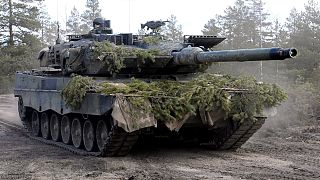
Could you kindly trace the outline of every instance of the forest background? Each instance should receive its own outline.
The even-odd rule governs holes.
[[[213,65],[208,71],[212,73],[255,76],[260,81],[279,84],[288,91],[290,101],[295,105],[295,110],[312,117],[320,115],[320,82],[320,10],[320,6],[316,0],[308,0],[301,12],[293,8],[284,23],[276,19],[272,20],[263,0],[236,0],[234,4],[226,8],[223,13],[212,17],[208,17],[208,22],[202,26],[202,34],[207,35],[215,35],[228,38],[214,50],[271,47],[296,47],[299,51],[299,56],[293,60],[265,62],[218,63]],[[39,50],[55,42],[57,38],[58,23],[49,16],[45,6],[43,0],[0,0],[0,94],[12,92],[15,72],[33,69],[38,67],[37,57]],[[101,16],[101,11],[99,0],[83,0],[86,2],[82,12],[74,7],[68,16],[65,29],[60,29],[60,35],[65,38],[67,34],[86,34],[91,28],[93,19]],[[168,16],[169,23],[160,31],[168,38],[173,41],[183,40],[183,28],[176,16],[173,14]],[[146,33],[139,29],[140,34]]]

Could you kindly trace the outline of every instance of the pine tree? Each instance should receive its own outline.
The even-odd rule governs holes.
[[[286,25],[289,31],[290,41],[290,45],[299,49],[300,59],[299,61],[294,61],[290,63],[286,63],[289,69],[299,69],[300,73],[296,76],[302,76],[306,79],[314,79],[314,77],[317,77],[315,81],[319,81],[317,76],[319,69],[320,62],[318,57],[320,56],[320,8],[318,3],[314,0],[309,0],[305,5],[303,12],[298,12],[294,8],[291,12]],[[313,72],[318,72],[315,74],[311,73]]]
[[[50,16],[47,11],[47,7],[44,5],[42,1],[38,3],[38,6],[40,10],[40,13],[38,17],[38,21],[42,24],[41,25],[40,37],[42,47],[44,47],[51,44],[55,44],[54,43],[56,39],[57,29],[57,23],[52,21],[51,17]]]
[[[0,27],[2,34],[1,38],[2,40],[1,44],[8,46],[14,46],[15,44],[24,43],[23,41],[28,41],[29,38],[34,38],[34,32],[38,31],[41,27],[41,23],[40,23],[38,18],[39,14],[39,10],[37,7],[35,2],[41,0],[1,0],[0,3],[1,8],[0,11]]]
[[[181,41],[183,38],[182,26],[179,24],[178,23],[177,17],[173,15],[171,15],[166,24],[162,29],[162,33],[170,40],[175,41]]]
[[[83,34],[88,32],[86,31],[85,33],[85,31],[81,29],[81,17],[79,11],[75,8],[77,7],[74,7],[71,12],[71,14],[68,19],[67,22],[67,33],[70,34]]]
[[[228,48],[234,49],[250,47],[253,46],[253,41],[252,37],[250,33],[253,31],[251,26],[252,22],[252,21],[249,17],[249,8],[245,3],[243,0],[237,0],[234,5],[229,7],[225,10],[224,15],[220,15],[219,17],[220,21],[220,25],[223,30],[223,31],[222,35],[226,37],[228,39],[226,41]]]
[[[280,23],[278,19],[276,19],[273,23],[271,34],[272,34],[272,46],[277,47],[289,47],[289,34],[287,30],[286,30],[284,25]]]
[[[264,7],[265,3],[261,0],[246,0],[246,3],[250,10],[249,11],[249,19],[250,19],[252,23],[250,24],[253,31],[250,31],[253,42],[256,47],[263,47],[268,46],[268,42],[270,44],[272,37],[271,31],[272,27],[271,24],[272,23],[267,20],[270,14],[266,12]]]
[[[261,45],[267,46],[267,40],[270,41],[272,36],[268,34],[269,32],[268,29],[270,25],[266,20],[268,14],[264,12],[263,5],[262,1],[254,0],[236,0],[233,6],[230,6],[225,10],[223,15],[217,16],[216,21],[216,28],[221,28],[221,36],[226,37],[224,44],[224,49],[234,49],[251,48],[260,47]],[[261,72],[261,66],[260,62],[247,62],[239,64],[238,62],[225,64],[220,63],[218,68],[215,64],[213,67],[214,70],[218,70],[220,73],[224,73],[236,75],[242,74],[253,75],[260,78],[262,73]],[[273,65],[267,63],[269,67],[273,68]],[[263,36],[267,37],[267,33],[268,38],[260,38]],[[262,45],[260,42],[264,42]],[[261,39],[264,41],[259,41]]]
[[[44,29],[44,41],[46,45],[50,45],[55,44],[56,41],[58,37],[58,22],[53,21],[49,21],[46,25]],[[66,32],[60,29],[60,33],[59,35],[60,37],[65,35],[66,33]]]
[[[204,25],[204,29],[202,31],[203,34],[206,35],[220,35],[222,31],[223,30],[219,27],[219,23],[218,20],[214,19],[210,19],[207,23],[207,24]]]
[[[101,10],[99,6],[99,0],[87,0],[86,3],[86,10],[81,15],[82,21],[82,25],[80,27],[82,32],[86,32],[86,33],[90,31],[91,28],[92,30],[92,23],[95,18],[100,17],[101,17]]]

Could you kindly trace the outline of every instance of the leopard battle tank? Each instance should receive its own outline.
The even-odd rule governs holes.
[[[198,144],[222,150],[237,149],[251,137],[261,126],[267,117],[261,112],[253,114],[254,120],[247,120],[249,116],[244,116],[237,121],[230,117],[231,113],[229,103],[245,94],[250,94],[246,88],[226,83],[227,87],[212,88],[210,92],[218,92],[223,95],[224,101],[213,100],[209,93],[205,99],[195,100],[198,96],[194,93],[189,101],[179,101],[186,96],[175,97],[171,94],[165,94],[171,90],[166,83],[177,83],[185,89],[192,87],[200,92],[202,87],[211,83],[203,83],[205,79],[196,86],[187,83],[201,74],[214,62],[281,60],[297,56],[297,49],[271,48],[247,49],[213,51],[212,48],[226,39],[214,36],[192,35],[184,36],[184,41],[180,43],[175,43],[160,35],[157,29],[166,23],[159,21],[150,21],[141,27],[147,26],[153,31],[146,35],[134,35],[130,33],[113,34],[109,20],[98,18],[93,21],[94,28],[88,34],[80,35],[69,35],[67,43],[57,39],[56,44],[42,50],[39,54],[40,69],[24,72],[17,72],[14,93],[18,100],[18,111],[22,121],[29,133],[31,138],[55,145],[79,154],[102,156],[122,156],[128,153],[139,137],[161,137],[196,140]],[[144,94],[138,93],[144,89],[139,85],[134,88],[132,81],[158,88],[158,94],[153,94],[154,91],[145,90]],[[137,110],[139,106],[133,106],[127,98],[142,98],[144,111]],[[172,111],[164,112],[164,108],[170,108],[184,113],[182,117],[177,118],[177,113]],[[174,98],[175,105],[161,106],[161,102],[168,102]],[[190,108],[187,104],[192,101],[199,104]],[[213,102],[210,106],[202,107],[203,102]],[[223,78],[223,76],[211,75],[210,78]],[[166,117],[180,121],[166,121]],[[163,86],[159,89],[157,82],[161,82]],[[125,87],[130,87],[131,91],[127,92]],[[225,107],[223,109],[207,107]],[[109,87],[109,92],[102,88]],[[240,106],[234,105],[235,109]]]

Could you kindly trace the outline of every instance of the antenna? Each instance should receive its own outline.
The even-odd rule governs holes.
[[[65,26],[65,32],[67,32],[67,27],[68,23],[67,25],[68,20],[67,11],[67,7],[65,4],[65,24],[66,28]]]
[[[127,0],[129,1],[129,32],[131,32],[131,0]]]
[[[58,16],[59,12],[59,7],[58,9],[59,4],[58,0],[56,0],[56,14],[57,12],[56,17],[57,22],[59,22],[59,14]]]
[[[57,35],[56,44],[60,44],[61,43],[60,34],[60,26],[58,20],[57,23],[57,27],[58,27],[57,31]]]

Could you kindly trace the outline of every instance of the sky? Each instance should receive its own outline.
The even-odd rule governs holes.
[[[222,14],[227,7],[234,4],[235,0],[99,0],[103,18],[111,20],[111,25],[115,33],[123,33],[130,32],[137,33],[141,23],[144,23],[151,20],[167,20],[172,14],[177,17],[178,23],[182,25],[182,31],[186,34],[202,34],[201,31],[206,23],[212,18],[213,18],[218,14]],[[75,7],[80,11],[84,10],[86,0],[46,0],[45,3],[48,9],[49,14],[54,20],[58,20],[60,23],[62,28],[64,28],[66,20],[70,14],[72,8]],[[291,9],[294,8],[302,10],[307,0],[264,0],[266,9],[272,19],[278,19],[283,23],[289,15]]]

